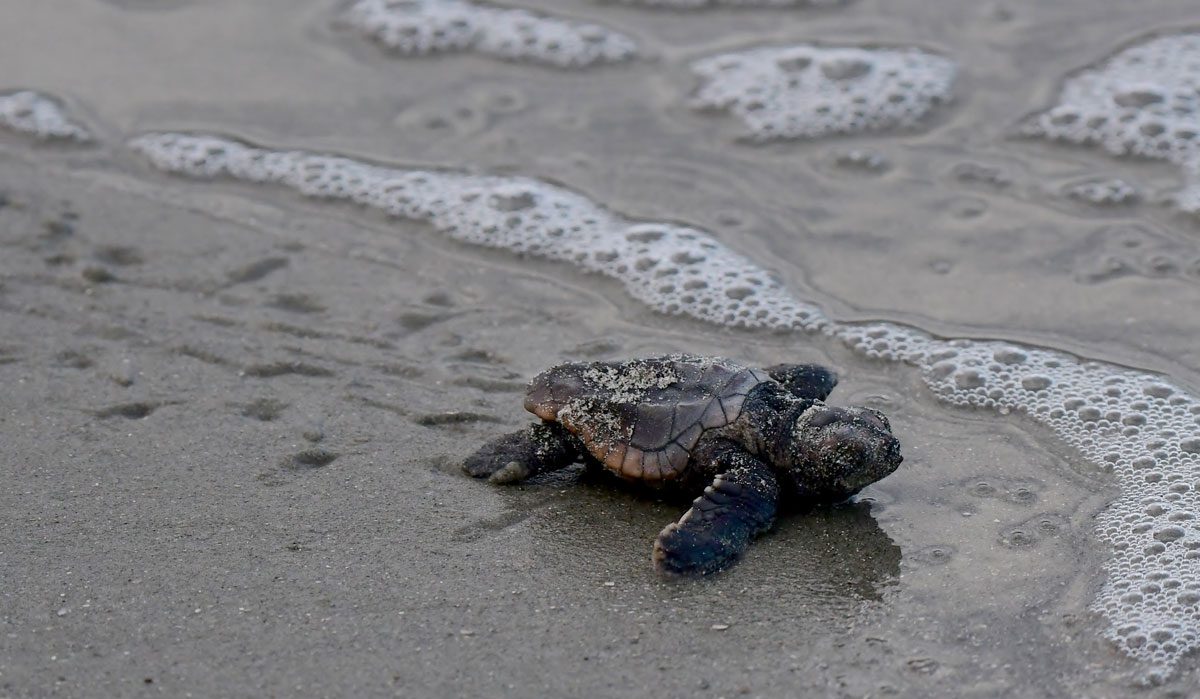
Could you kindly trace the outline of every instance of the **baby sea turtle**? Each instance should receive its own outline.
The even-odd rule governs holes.
[[[894,471],[903,460],[885,415],[871,408],[835,408],[823,402],[838,381],[834,372],[817,365],[779,365],[763,369],[747,368],[724,358],[675,355],[622,362],[566,363],[534,377],[527,390],[525,408],[543,420],[537,425],[491,440],[463,463],[466,473],[498,483],[512,483],[583,460],[601,466],[624,480],[702,493],[678,522],[668,525],[656,539],[652,559],[663,573],[709,573],[729,565],[747,548],[752,538],[772,526],[780,498],[803,504],[841,501]]]

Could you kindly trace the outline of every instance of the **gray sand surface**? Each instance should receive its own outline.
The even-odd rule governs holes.
[[[330,25],[336,2],[287,0],[155,3],[67,1],[0,5],[0,89],[34,87],[64,100],[98,135],[95,146],[48,145],[0,132],[0,547],[0,696],[807,697],[1194,696],[1200,686],[1194,657],[1161,687],[1139,685],[1139,668],[1102,637],[1107,623],[1090,610],[1106,553],[1093,537],[1092,518],[1117,492],[1111,478],[1020,417],[946,408],[909,367],[869,362],[821,336],[730,330],[649,312],[627,297],[618,284],[571,267],[450,242],[422,226],[261,186],[193,182],[155,172],[121,145],[141,130],[202,130],[403,164],[514,172],[561,182],[624,214],[702,225],[840,320],[888,319],[949,336],[1015,339],[1162,373],[1200,390],[1200,275],[1192,271],[1093,275],[1128,234],[1183,265],[1197,258],[1198,224],[1154,203],[1092,209],[1061,194],[1084,176],[1121,174],[1156,196],[1178,185],[1172,168],[1005,136],[1022,116],[1047,105],[1060,78],[1145,31],[1197,19],[1192,1],[1014,4],[863,0],[840,9],[661,13],[581,0],[522,3],[598,20],[639,37],[654,58],[577,74],[471,56],[399,60]],[[520,401],[525,381],[552,363],[678,351],[723,354],[745,362],[822,361],[843,374],[831,403],[871,405],[887,412],[905,448],[904,467],[850,504],[785,518],[731,571],[704,581],[663,582],[648,563],[652,538],[685,507],[624,491],[573,470],[526,486],[499,488],[461,476],[457,463],[486,438],[528,422]],[[765,146],[738,144],[733,120],[687,111],[687,58],[751,42],[818,40],[915,43],[954,54],[964,66],[955,102],[922,131]],[[835,164],[853,147],[884,154],[891,168],[878,175]],[[953,173],[962,163],[985,163],[1004,172],[1005,186],[966,181]]]

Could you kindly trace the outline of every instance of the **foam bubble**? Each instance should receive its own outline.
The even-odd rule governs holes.
[[[1140,198],[1137,188],[1119,177],[1110,179],[1093,180],[1072,185],[1066,189],[1066,194],[1071,198],[1099,206],[1107,206],[1134,203]]]
[[[83,142],[91,140],[91,136],[87,129],[71,120],[61,105],[49,96],[34,91],[24,90],[0,95],[0,126],[24,134],[46,140],[56,139]]]
[[[957,67],[951,60],[914,48],[826,47],[804,44],[782,47],[767,47],[710,56],[692,63],[692,70],[702,81],[693,99],[694,107],[728,110],[746,124],[753,139],[809,138],[915,126],[935,105],[949,101]]]
[[[1122,50],[1099,64],[1076,73],[1064,81],[1057,102],[1049,109],[1031,118],[1022,128],[1026,134],[1075,143],[1097,145],[1115,155],[1133,155],[1166,160],[1181,166],[1186,176],[1185,188],[1177,197],[1177,205],[1186,211],[1200,213],[1200,34],[1190,33],[1152,38]]]
[[[463,0],[356,0],[343,15],[346,23],[389,49],[405,55],[422,55],[454,51],[473,51],[510,60],[526,60],[566,68],[628,60],[637,54],[637,46],[631,38],[600,25],[563,19],[521,9],[499,7]]]
[[[438,231],[464,242],[565,261],[621,281],[631,295],[653,309],[729,326],[816,329],[824,318],[816,308],[793,299],[769,273],[726,247],[705,231],[675,224],[631,221],[574,192],[532,178],[469,175],[464,173],[384,167],[354,160],[300,151],[270,151],[216,136],[176,134],[149,134],[132,140],[130,145],[163,170],[204,178],[226,176],[250,182],[282,184],[310,197],[349,200],[404,218],[428,221]]]
[[[271,151],[216,136],[153,133],[133,140],[130,145],[161,169],[202,178],[229,177],[249,182],[282,184],[308,196],[354,201],[400,217],[429,221],[434,228],[457,240],[565,261],[621,281],[630,294],[651,308],[723,325],[820,331],[837,338],[867,358],[912,364],[938,398],[956,406],[1023,414],[1048,427],[1090,461],[1113,471],[1123,493],[1097,519],[1096,534],[1112,548],[1106,580],[1093,606],[1111,622],[1108,637],[1129,655],[1148,664],[1152,672],[1169,673],[1182,656],[1200,646],[1200,400],[1158,376],[1056,351],[996,341],[944,340],[914,328],[884,323],[863,325],[834,323],[813,306],[795,298],[759,266],[727,248],[708,232],[676,224],[630,221],[579,194],[533,179],[398,168],[300,151]]]

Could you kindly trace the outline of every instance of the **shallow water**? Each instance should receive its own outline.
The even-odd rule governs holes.
[[[1176,398],[1200,391],[1195,329],[1200,292],[1200,224],[1167,201],[1183,184],[1178,167],[1020,136],[1023,120],[1055,103],[1063,79],[1155,31],[1188,27],[1190,3],[1012,5],[860,1],[836,7],[667,11],[595,2],[523,2],[523,6],[599,25],[636,41],[637,57],[573,72],[468,49],[433,58],[388,53],[344,23],[332,2],[80,2],[0,8],[0,89],[40,90],[92,133],[92,144],[44,142],[0,130],[2,376],[6,478],[19,485],[0,498],[20,524],[0,540],[7,591],[0,684],[9,694],[280,693],[639,695],[644,690],[757,696],[1187,694],[1197,690],[1194,653],[1151,663],[1109,641],[1115,622],[1097,603],[1128,573],[1097,529],[1128,494],[1123,466],[1160,424],[1150,423],[1111,466],[1065,435],[1076,423],[1036,422],[1017,409],[953,408],[938,399],[973,396],[969,366],[942,373],[920,357],[897,363],[868,358],[843,342],[859,320],[911,326],[944,338],[995,339],[1062,351],[1132,371],[1130,386],[1172,383]],[[844,375],[833,401],[885,409],[905,445],[905,467],[846,507],[786,519],[734,569],[712,580],[680,585],[658,582],[647,561],[653,535],[681,509],[565,475],[549,482],[500,491],[459,477],[453,463],[490,434],[519,425],[522,381],[555,361],[683,350],[731,355],[746,362],[827,361]],[[583,274],[573,265],[481,247],[436,213],[411,220],[234,180],[198,181],[157,172],[128,140],[149,132],[213,133],[272,149],[331,153],[389,166],[551,182],[626,221],[667,222],[694,229],[770,276],[764,288],[821,309],[823,333],[722,328],[720,315],[661,316],[623,273]],[[754,144],[736,116],[692,109],[698,81],[688,65],[716,53],[816,42],[821,45],[917,47],[957,63],[951,100],[922,115],[918,127]],[[1186,404],[1164,396],[1148,415],[1184,413],[1162,459],[1190,482]],[[1133,201],[1096,206],[1071,190],[1117,177],[1139,192]],[[1194,569],[1181,552],[1170,581]]]

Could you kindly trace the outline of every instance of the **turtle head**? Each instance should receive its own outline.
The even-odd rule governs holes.
[[[892,434],[888,419],[881,412],[868,408],[854,407],[845,409],[828,406],[818,401],[800,414],[792,425],[787,474],[798,495],[826,501],[840,501],[894,472],[902,461],[898,440]]]

